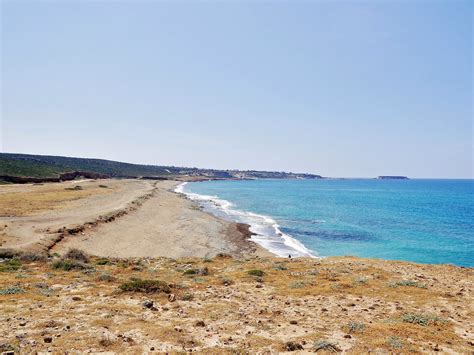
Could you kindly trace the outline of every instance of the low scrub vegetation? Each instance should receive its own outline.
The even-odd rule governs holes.
[[[22,265],[21,261],[19,259],[15,258],[14,259],[10,259],[5,261],[2,263],[0,263],[0,272],[11,272],[19,270]]]
[[[427,286],[416,281],[406,280],[403,280],[399,281],[394,281],[389,283],[389,287],[395,288],[400,287],[413,287],[425,289],[427,288]]]
[[[356,322],[350,321],[347,326],[349,334],[350,333],[359,333],[364,331],[366,327],[367,326],[363,323]]]
[[[0,295],[8,295],[25,293],[25,291],[23,289],[18,286],[11,286],[6,288],[0,289]]]
[[[259,269],[252,269],[247,271],[247,274],[252,276],[263,277],[265,274],[265,272]]]
[[[390,336],[387,340],[386,342],[389,347],[396,349],[402,349],[403,347],[403,342],[399,337],[395,336]]]
[[[54,261],[51,265],[53,269],[60,270],[68,271],[75,270],[83,270],[92,269],[92,267],[91,266],[79,261],[71,259],[59,259],[61,260]]]
[[[423,326],[427,326],[433,324],[442,324],[446,323],[446,320],[434,315],[419,313],[407,313],[402,316],[402,321],[406,322]]]
[[[171,288],[165,282],[157,280],[147,280],[135,279],[128,282],[122,283],[119,287],[121,291],[128,292],[154,293],[164,292],[165,293],[171,293]]]
[[[205,268],[192,269],[188,269],[183,272],[184,275],[196,275],[205,276],[209,275],[209,271],[207,267],[203,267]]]

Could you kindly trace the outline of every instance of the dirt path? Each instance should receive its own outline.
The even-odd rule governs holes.
[[[246,241],[244,235],[231,223],[221,220],[201,211],[190,201],[172,191],[177,183],[173,181],[163,181],[157,183],[153,196],[145,201],[138,209],[116,220],[112,223],[102,224],[90,232],[86,230],[84,235],[79,235],[65,239],[53,250],[61,253],[71,248],[79,248],[94,255],[117,257],[156,257],[160,256],[175,257],[210,257],[220,253],[228,253],[234,255],[253,252],[257,247],[254,243]]]

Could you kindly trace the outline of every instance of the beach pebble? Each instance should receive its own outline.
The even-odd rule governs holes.
[[[43,339],[45,343],[52,343],[53,338],[51,337],[53,336],[45,336]]]
[[[168,299],[170,302],[174,302],[176,300],[176,296],[173,294],[169,294]]]

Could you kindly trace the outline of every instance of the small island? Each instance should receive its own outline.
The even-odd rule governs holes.
[[[401,180],[408,180],[409,178],[405,176],[378,176],[378,179],[382,179],[387,180],[385,179]]]

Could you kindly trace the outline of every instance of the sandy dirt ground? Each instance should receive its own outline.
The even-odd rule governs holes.
[[[220,253],[239,255],[254,253],[265,255],[271,255],[248,239],[248,235],[238,225],[221,220],[201,211],[194,203],[172,191],[178,182],[172,181],[126,180],[101,180],[56,184],[34,185],[13,185],[0,187],[0,200],[15,202],[14,208],[6,203],[0,221],[1,248],[28,249],[36,250],[43,249],[61,254],[72,248],[78,248],[92,255],[118,257],[182,257],[187,256],[210,257]],[[81,190],[70,190],[79,185]]]
[[[352,354],[412,354],[421,353],[472,354],[474,347],[473,269],[444,265],[423,265],[401,262],[353,258],[301,259],[264,258],[254,257],[237,259],[217,257],[212,259],[182,258],[92,259],[87,262],[70,260],[62,261],[58,258],[34,262],[7,261],[0,265],[0,350],[14,350],[18,353],[50,352],[55,353],[115,353],[119,354],[170,353],[236,354],[319,353],[344,352]],[[140,286],[146,282],[138,280],[150,280],[166,286],[161,290]],[[75,268],[68,271],[62,270],[66,264]]]
[[[252,253],[257,247],[254,243],[243,240],[232,223],[226,222],[200,210],[194,203],[172,191],[177,183],[173,181],[161,181],[156,184],[156,188],[152,197],[143,202],[139,209],[117,219],[112,223],[102,224],[90,232],[67,238],[54,249],[61,254],[71,248],[78,248],[94,255],[116,257],[155,257],[159,256],[172,257],[211,257],[219,253],[228,253],[234,255],[245,253]]]

